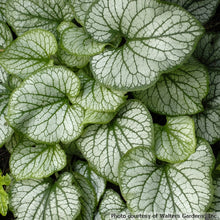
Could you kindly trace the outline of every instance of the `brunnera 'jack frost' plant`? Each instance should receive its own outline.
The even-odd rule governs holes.
[[[10,152],[9,173],[1,165],[0,180],[0,214],[6,216],[9,209],[17,219],[27,220],[70,219],[85,220],[100,219],[105,220],[117,215],[125,216],[125,219],[136,218],[140,215],[169,214],[177,215],[186,214],[201,214],[212,212],[218,215],[220,205],[219,194],[219,158],[217,146],[220,136],[220,33],[208,32],[207,27],[219,4],[219,0],[203,0],[199,1],[185,0],[54,0],[1,0],[0,5],[0,143],[1,150]],[[216,166],[213,151],[217,157]]]

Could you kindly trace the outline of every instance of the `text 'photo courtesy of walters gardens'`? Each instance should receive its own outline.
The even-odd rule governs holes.
[[[0,0],[0,219],[13,220],[109,220],[115,219],[188,220],[220,220],[220,0]]]

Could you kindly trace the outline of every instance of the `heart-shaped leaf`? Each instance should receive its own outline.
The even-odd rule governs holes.
[[[80,216],[76,219],[79,220],[89,220],[93,219],[94,211],[95,213],[96,203],[96,194],[94,189],[90,181],[86,178],[78,173],[74,173],[74,179],[77,184],[78,188],[79,187],[81,195],[80,199],[81,205],[81,209]]]
[[[105,190],[106,184],[106,182],[104,178],[98,175],[89,167],[87,163],[79,160],[74,164],[74,171],[79,173],[89,180],[90,181],[92,185],[95,190],[96,194],[96,199],[97,203],[98,203]]]
[[[196,152],[190,156],[187,160],[181,163],[173,164],[156,165],[156,156],[152,149],[142,147],[138,147],[130,150],[121,160],[119,168],[119,184],[123,196],[127,202],[127,205],[132,213],[136,214],[159,213],[168,213],[172,214],[185,213],[203,213],[207,210],[212,198],[212,182],[211,173],[214,166],[214,157],[211,149],[209,145],[206,141],[199,139],[198,142],[198,146]]]
[[[65,153],[58,144],[56,145],[37,145],[33,143],[29,142],[30,143],[19,144],[15,149],[12,154],[10,158],[10,168],[11,172],[17,180],[33,178],[34,179],[38,179],[50,176],[53,173],[62,169],[66,166],[66,157]]]
[[[220,74],[219,70],[214,72],[210,72],[210,88],[208,96],[206,98],[203,103],[204,103],[204,108],[205,108],[204,112],[201,113],[194,116],[196,131],[197,136],[204,138],[210,143],[212,144],[220,140],[220,88]]]
[[[11,32],[9,28],[6,23],[0,21],[0,48],[3,49],[1,48],[5,48],[13,41],[13,37]]]
[[[194,16],[202,23],[204,24],[214,15],[215,11],[216,10],[219,3],[219,0],[201,0],[197,1],[191,0],[165,0],[168,2],[177,4],[183,7],[187,10]]]
[[[10,74],[14,74],[22,78],[26,78],[30,74],[42,68],[52,64],[54,62],[50,58],[50,56],[56,53],[57,49],[57,43],[55,37],[49,31],[39,29],[35,29],[27,32],[13,41],[11,45],[7,47],[5,51],[0,54],[0,63]]]
[[[157,113],[167,115],[174,116],[195,114],[203,110],[202,99],[207,95],[208,91],[208,75],[207,71],[204,66],[195,60],[191,58],[189,61],[176,70],[162,75],[156,84],[150,88],[144,91],[139,91],[134,93],[135,97],[139,99],[146,104],[149,109]]]
[[[116,91],[111,89],[109,89],[101,85],[94,79],[85,73],[84,70],[80,70],[82,71],[79,71],[78,76],[80,78],[81,86],[81,91],[79,95],[70,101],[75,102],[79,104],[86,109],[89,109],[94,111],[111,112],[115,111],[120,105],[124,103],[126,98],[124,95],[125,93],[120,91]]]
[[[194,53],[195,58],[196,57],[211,70],[220,70],[220,33],[206,33],[203,37],[198,44]]]
[[[129,149],[139,146],[144,146],[147,148],[151,146],[153,141],[153,128],[152,119],[150,114],[144,105],[137,101],[131,100],[126,103],[120,110],[116,116],[109,124],[105,125],[91,125],[86,128],[83,134],[76,142],[78,147],[84,156],[88,161],[90,166],[96,171],[109,180],[113,182],[117,183],[118,179],[118,167],[120,159]]]
[[[6,13],[7,21],[16,33],[18,36],[29,30],[35,28],[40,28],[45,29],[53,33],[55,33],[56,28],[63,20],[70,21],[74,18],[73,11],[72,7],[70,6],[69,1],[63,0],[52,0],[54,1],[48,0],[8,0],[7,3]]]
[[[79,198],[80,194],[76,186],[72,185],[73,179],[72,174],[68,173],[63,173],[55,183],[51,178],[38,180],[24,180],[17,182],[12,186],[11,190],[10,201],[11,209],[17,219],[29,220],[36,219],[40,220],[44,220],[61,219],[59,220],[75,219],[80,212],[80,203]]]
[[[9,126],[5,118],[6,114],[7,116],[8,103],[11,92],[11,91],[8,84],[9,78],[8,74],[6,73],[4,69],[0,66],[0,147],[4,145],[10,138],[13,133],[13,129]]]
[[[6,216],[8,209],[9,199],[8,195],[5,190],[4,191],[3,185],[9,185],[11,181],[9,175],[7,174],[4,176],[2,176],[2,172],[0,169],[0,202],[1,200],[0,205],[0,214],[4,216]]]
[[[179,117],[167,117],[167,122],[165,126],[161,126],[157,124],[156,123],[154,127],[155,129],[155,145],[157,158],[160,160],[172,163],[177,163],[186,160],[191,154],[195,152],[196,144],[195,128],[193,119],[187,116],[181,116]]]
[[[130,214],[131,217],[131,214],[126,205],[121,198],[118,193],[110,189],[106,191],[100,204],[99,211],[101,216],[103,220],[108,220],[116,218],[131,219],[131,218],[128,217]]]
[[[150,87],[153,84],[159,79],[160,73],[168,70],[181,63],[191,54],[203,31],[202,26],[189,14],[184,10],[178,7],[153,0],[114,0],[110,2],[109,0],[100,0],[93,4],[86,17],[85,24],[86,29],[91,36],[96,40],[102,42],[110,42],[116,36],[120,36],[124,37],[121,48],[108,50],[100,54],[93,57],[91,61],[91,68],[96,79],[108,87],[131,91]]]
[[[38,142],[51,143],[56,143],[60,141],[64,143],[70,142],[78,137],[81,133],[83,126],[80,124],[83,122],[84,114],[82,107],[77,104],[70,104],[69,99],[79,94],[80,82],[77,76],[71,71],[63,67],[57,66],[55,67],[48,67],[32,75],[27,79],[23,83],[12,95],[9,103],[8,120],[11,126],[31,139]]]

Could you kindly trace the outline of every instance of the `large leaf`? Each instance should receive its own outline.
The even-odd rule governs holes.
[[[13,41],[13,37],[11,32],[9,28],[6,24],[6,23],[0,21],[0,48],[5,48]]]
[[[4,176],[2,176],[2,172],[0,169],[0,214],[4,216],[6,216],[8,210],[9,198],[7,192],[4,190],[3,185],[9,185],[11,181],[9,175],[7,174]]]
[[[38,179],[50,176],[51,174],[64,168],[66,164],[66,157],[65,153],[58,144],[56,145],[37,145],[30,142],[25,144],[19,144],[15,149],[12,154],[10,158],[10,168],[11,172],[17,180],[26,179]]]
[[[97,203],[98,203],[105,190],[106,184],[106,182],[104,178],[98,175],[89,167],[87,163],[79,160],[74,164],[74,170],[82,175],[90,181],[95,190],[96,195],[96,199]]]
[[[206,33],[203,37],[198,44],[194,53],[195,58],[196,57],[204,64],[210,69],[215,70],[220,70],[220,33]]]
[[[24,180],[14,183],[11,189],[10,202],[11,208],[15,216],[19,220],[50,220],[55,219],[66,220],[70,220],[75,219],[78,215],[80,211],[80,204],[79,197],[80,195],[78,189],[72,184],[73,180],[73,176],[69,173],[63,173],[60,177],[55,183],[51,178],[38,180]]]
[[[65,0],[8,0],[7,3],[6,13],[7,21],[13,28],[17,35],[20,35],[29,30],[35,28],[42,28],[50,31],[55,33],[56,28],[63,20],[70,21],[74,18],[72,6],[70,6],[69,1]]]
[[[5,118],[5,117],[7,114],[8,103],[11,92],[11,91],[8,85],[9,77],[8,75],[0,65],[0,147],[4,145],[10,138],[13,133],[13,129],[9,126]]]
[[[61,46],[64,50],[73,55],[80,56],[90,56],[101,53],[103,51],[106,44],[104,43],[100,43],[94,40],[87,34],[83,28],[75,27],[71,28],[69,28],[64,31],[61,37]]]
[[[57,43],[55,38],[49,31],[39,29],[35,29],[27,32],[21,36],[16,39],[10,46],[8,46],[4,52],[0,54],[0,63],[10,74],[14,74],[22,78],[26,77],[30,74],[42,68],[52,64],[53,61],[49,57],[57,52]]]
[[[85,73],[84,70],[80,70],[78,76],[80,78],[81,84],[81,91],[79,95],[70,101],[75,102],[79,104],[86,109],[89,109],[94,111],[111,112],[115,111],[119,106],[125,102],[126,97],[124,96],[124,92],[116,91],[105,87],[101,85],[94,79]]]
[[[71,71],[63,67],[57,66],[55,67],[51,67],[45,68],[26,79],[20,87],[14,91],[9,102],[8,121],[12,127],[28,136],[31,140],[49,143],[55,143],[60,141],[64,143],[70,142],[78,137],[81,133],[83,126],[81,125],[84,115],[84,110],[77,104],[70,104],[69,99],[79,94],[80,82],[76,75]]]
[[[109,0],[100,0],[93,4],[89,11],[86,18],[85,25],[86,29],[95,40],[102,42],[110,42],[116,36],[123,36],[122,46],[117,49],[107,50],[100,54],[93,57],[91,61],[91,65],[93,73],[96,79],[107,86],[125,90],[136,90],[149,87],[158,80],[161,72],[166,71],[173,67],[182,63],[192,52],[203,31],[202,26],[191,16],[184,10],[178,7],[153,0],[114,0],[110,2]]]
[[[183,7],[187,10],[199,20],[200,22],[204,24],[215,14],[215,10],[216,10],[219,3],[219,0],[201,0],[197,1],[193,0],[165,0],[168,2],[177,4]]]
[[[114,191],[110,189],[106,191],[103,197],[103,199],[101,203],[100,204],[99,211],[101,216],[103,220],[108,220],[116,218],[130,219],[132,218],[128,216],[132,216],[126,205],[119,195],[119,194]],[[133,217],[132,219],[134,219]]]
[[[90,181],[86,178],[78,173],[74,173],[74,179],[77,184],[78,188],[79,187],[81,195],[80,199],[81,205],[81,212],[77,220],[89,220],[93,219],[94,211],[95,213],[96,203],[96,194],[94,189]]]
[[[131,212],[135,214],[160,213],[173,214],[189,213],[200,214],[206,211],[212,199],[212,181],[211,174],[214,164],[214,157],[211,149],[209,145],[206,141],[200,139],[198,142],[198,146],[196,152],[190,156],[187,160],[181,163],[171,164],[157,165],[155,153],[150,149],[142,147],[138,147],[129,151],[121,160],[119,168],[119,183],[122,194],[126,201]],[[175,215],[173,219],[178,219]]]
[[[220,71],[215,71],[217,72],[210,72],[210,88],[209,93],[205,100],[204,101],[205,110],[201,113],[194,116],[197,136],[204,138],[210,143],[214,143],[220,140]]]
[[[207,95],[208,91],[208,75],[207,71],[202,64],[191,58],[188,62],[176,70],[162,75],[156,84],[147,90],[141,91],[134,93],[135,97],[139,99],[146,104],[149,109],[160,114],[175,116],[178,115],[184,115],[195,114],[199,112],[203,111],[202,99]]]
[[[161,126],[157,124],[155,124],[155,142],[156,154],[157,158],[163,161],[169,162],[172,163],[177,163],[186,160],[191,154],[195,152],[196,146],[196,140],[194,122],[190,117],[186,116],[182,116],[178,117],[167,117],[167,122],[165,126]]]
[[[109,124],[105,125],[91,125],[86,128],[83,134],[77,141],[77,145],[84,156],[88,161],[90,166],[99,173],[106,178],[111,181],[117,183],[118,179],[118,167],[121,156],[124,154],[130,149],[137,146],[144,146],[147,148],[151,146],[153,141],[153,128],[152,119],[150,114],[143,104],[137,101],[131,100],[124,105],[113,120]]]

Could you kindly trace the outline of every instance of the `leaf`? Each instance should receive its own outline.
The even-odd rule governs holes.
[[[6,24],[6,23],[0,21],[0,48],[5,48],[13,41],[13,37],[11,32],[9,28]]]
[[[201,0],[197,1],[191,0],[166,0],[166,1],[171,3],[175,3],[183,7],[187,10],[194,16],[203,24],[207,23],[210,18],[214,15],[216,10],[219,3],[219,0]]]
[[[133,214],[166,213],[174,214],[183,213],[189,213],[200,214],[206,211],[212,199],[212,182],[211,173],[214,166],[214,157],[209,144],[205,141],[199,138],[196,152],[190,156],[187,160],[181,163],[171,164],[157,165],[156,161],[156,157],[152,149],[141,147],[135,148],[127,152],[127,153],[121,160],[119,168],[119,183],[122,194],[125,199],[130,210]]]
[[[71,104],[69,99],[79,94],[80,82],[76,75],[71,71],[61,66],[55,66],[53,67],[48,67],[32,75],[27,79],[23,83],[19,88],[14,91],[9,102],[8,119],[10,125],[20,132],[24,134],[33,141],[46,143],[50,144],[59,142],[68,143],[74,140],[81,134],[83,127],[81,124],[83,122],[84,114],[82,107],[75,103]]]
[[[110,42],[114,37],[119,35],[123,37],[122,46],[116,49],[107,50],[100,54],[93,57],[91,61],[91,68],[96,79],[107,87],[128,91],[144,89],[153,85],[159,78],[161,72],[167,71],[176,66],[183,63],[187,57],[191,54],[195,47],[203,32],[202,26],[191,16],[184,10],[178,7],[153,0],[144,1],[142,0],[115,0],[109,3],[109,0],[100,0],[92,5],[86,18],[85,25],[87,31],[94,39],[100,42]]]
[[[11,172],[16,179],[16,180],[27,179],[38,179],[42,178],[47,177],[58,171],[62,169],[66,166],[66,157],[65,153],[58,144],[56,145],[36,145],[30,142],[27,144],[19,144],[15,149],[12,154],[10,158],[10,168]]]
[[[208,75],[207,71],[203,65],[198,62],[194,59],[190,59],[189,61],[176,70],[172,71],[161,76],[157,83],[148,89],[143,91],[139,91],[134,93],[135,97],[141,100],[150,110],[159,114],[174,116],[183,115],[188,115],[195,114],[204,110],[202,103],[203,98],[207,95],[208,91]]]
[[[197,58],[210,69],[213,70],[220,70],[220,34],[218,33],[206,33],[203,37],[198,44],[194,53],[194,56]]]
[[[102,219],[107,220],[114,218],[117,218],[117,216],[121,216],[118,218],[122,217],[124,219],[132,219],[128,217],[130,215],[131,217],[131,214],[126,205],[120,197],[119,194],[114,191],[110,189],[107,189],[105,193],[102,201],[100,204],[99,211],[102,218]],[[123,217],[126,216],[125,218]],[[127,217],[129,218],[126,218]]]
[[[7,114],[8,103],[11,92],[9,87],[8,86],[8,81],[9,77],[8,75],[2,67],[0,65],[0,147],[2,147],[10,138],[13,133],[13,129],[9,126],[5,118],[5,117]]]
[[[8,73],[16,75],[21,78],[25,78],[32,73],[45,67],[51,65],[53,61],[49,57],[57,52],[57,43],[55,37],[49,31],[39,29],[35,29],[27,32],[13,41],[11,45],[7,47],[5,51],[0,54],[0,64],[5,68]]]
[[[101,53],[103,51],[106,44],[104,43],[100,43],[96,41],[95,41],[85,32],[83,28],[75,27],[71,28],[69,28],[64,31],[61,36],[61,41],[60,43],[62,48],[67,52],[73,55],[78,56],[90,56]]]
[[[0,202],[1,200],[0,205],[0,213],[2,216],[6,216],[7,215],[9,200],[8,195],[5,190],[4,191],[3,185],[7,185],[8,186],[10,184],[11,180],[10,181],[10,177],[7,173],[5,176],[2,176],[2,172],[0,169]]]
[[[195,152],[196,146],[196,141],[194,121],[190,117],[186,116],[181,116],[179,117],[167,117],[167,122],[165,126],[161,126],[157,124],[156,123],[154,127],[155,133],[155,143],[156,155],[159,160],[165,161],[171,163],[178,163],[186,160],[191,154]]]
[[[220,177],[216,177],[218,178],[215,178],[213,183],[214,185],[214,196],[211,206],[209,210],[211,212],[220,212]]]
[[[78,220],[89,220],[93,219],[93,213],[95,212],[96,204],[96,195],[94,189],[92,185],[87,178],[86,178],[78,173],[74,173],[74,177],[75,181],[80,189],[81,195],[80,199],[81,205],[81,212],[79,216]]]
[[[83,107],[83,108],[88,109],[95,111],[99,111],[112,112],[114,111],[121,105],[125,102],[126,98],[124,95],[125,93],[120,91],[116,91],[105,87],[101,85],[94,79],[88,75],[86,73],[84,70],[80,70],[78,74],[78,76],[81,82],[81,89],[80,94],[76,97],[70,100],[79,104]]]
[[[71,0],[72,5],[74,9],[75,17],[75,18],[77,21],[78,22],[83,26],[84,26],[84,21],[86,17],[86,15],[90,7],[95,1],[96,0]]]
[[[6,6],[7,0],[1,0],[0,3],[0,21],[6,21],[5,15],[6,13]]]
[[[210,88],[209,93],[205,100],[204,101],[205,110],[201,113],[194,116],[196,131],[197,136],[204,138],[211,144],[212,144],[220,140],[220,88],[220,75],[219,71],[210,72]]]
[[[5,147],[8,151],[11,155],[18,144],[19,144],[21,140],[19,139],[23,138],[18,135],[19,134],[14,133],[13,134],[10,139],[10,140],[6,142],[4,146],[5,146]]]
[[[16,33],[18,35],[20,35],[31,29],[35,28],[39,28],[46,29],[54,34],[57,27],[63,20],[67,21],[71,21],[74,17],[73,10],[68,1],[64,0],[25,0],[8,0],[7,3],[6,13],[7,21]]]
[[[102,112],[94,111],[89,109],[85,111],[85,115],[84,119],[83,124],[106,124],[110,122],[114,117],[116,113],[114,112]]]
[[[150,114],[143,104],[135,100],[131,100],[126,103],[120,110],[114,119],[109,124],[105,125],[91,125],[87,127],[82,135],[76,142],[77,145],[80,150],[89,163],[90,167],[95,170],[99,174],[104,177],[108,180],[112,182],[117,183],[118,179],[118,167],[120,159],[128,150],[137,146],[144,146],[147,148],[151,146],[153,142],[153,128],[152,119]]]
[[[55,183],[51,178],[36,180],[31,179],[19,181],[14,184],[11,189],[10,203],[12,211],[17,219],[30,220],[38,219],[39,220],[50,220],[55,219],[66,220],[75,219],[78,215],[80,211],[79,191],[75,185],[72,185],[73,178],[72,174],[68,173],[63,173]]]
[[[98,175],[89,167],[87,163],[79,160],[74,164],[74,171],[79,173],[80,174],[90,181],[95,191],[96,195],[96,199],[97,203],[98,203],[105,190],[106,184],[106,183],[105,179]]]

